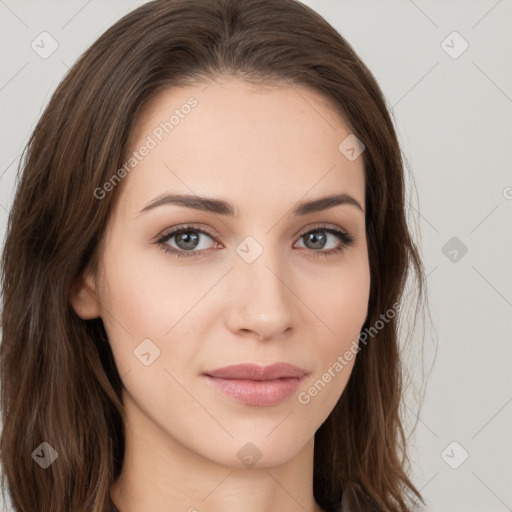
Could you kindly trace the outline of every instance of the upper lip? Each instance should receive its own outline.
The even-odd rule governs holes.
[[[228,366],[211,371],[205,372],[207,376],[229,379],[262,380],[272,380],[282,378],[299,378],[304,376],[308,372],[298,367],[284,362],[280,362],[265,367],[254,364],[237,364]]]

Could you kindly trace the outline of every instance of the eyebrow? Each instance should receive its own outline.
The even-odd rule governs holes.
[[[193,195],[169,193],[164,193],[151,200],[137,215],[138,216],[148,211],[163,205],[177,205],[210,213],[235,217],[239,217],[239,210],[229,203],[223,200]],[[359,202],[351,196],[345,193],[340,193],[327,196],[320,198],[299,203],[290,213],[294,216],[302,216],[321,211],[340,205],[350,205],[355,207],[364,213],[364,211]]]

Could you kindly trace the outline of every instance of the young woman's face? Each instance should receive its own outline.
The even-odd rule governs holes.
[[[365,184],[362,158],[348,158],[338,147],[351,133],[323,97],[303,87],[257,87],[233,77],[223,77],[222,81],[171,89],[154,99],[141,117],[132,136],[127,157],[136,164],[122,182],[102,247],[100,272],[91,280],[99,309],[124,386],[123,399],[128,411],[129,427],[164,454],[166,449],[191,451],[209,460],[234,467],[277,465],[297,455],[328,416],[344,390],[356,359],[346,356],[346,351],[355,354],[359,335],[367,315],[370,279],[365,228]],[[282,370],[260,382],[252,380],[265,374],[231,375],[224,379],[207,376],[217,369],[237,364],[271,365],[282,362],[300,368],[305,376],[293,378]],[[344,193],[346,200],[298,210],[301,204]],[[191,206],[163,201],[151,207],[152,202],[166,194],[187,196]],[[354,239],[349,245],[343,232]],[[289,377],[269,382],[270,377]],[[171,231],[185,227],[181,234]]]

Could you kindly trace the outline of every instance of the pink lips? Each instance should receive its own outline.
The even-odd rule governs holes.
[[[249,405],[266,406],[272,406],[284,400],[296,392],[301,382],[307,374],[305,370],[286,363],[277,363],[266,367],[262,367],[254,364],[245,364],[233,365],[211,371],[205,372],[208,381],[225,394]]]

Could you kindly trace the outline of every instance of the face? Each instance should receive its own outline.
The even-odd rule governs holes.
[[[74,301],[75,310],[83,317],[102,317],[124,387],[123,398],[132,425],[150,431],[162,450],[186,450],[217,463],[233,467],[244,467],[244,453],[261,457],[258,465],[274,466],[294,457],[312,438],[342,395],[356,359],[343,356],[354,347],[367,315],[370,281],[365,224],[365,184],[362,157],[349,161],[337,147],[351,132],[324,97],[303,87],[257,86],[229,76],[215,82],[170,89],[150,102],[131,137],[127,159],[138,151],[137,163],[123,179],[101,248],[99,272],[87,276],[87,297]],[[281,362],[300,368],[304,377],[286,378],[282,372],[257,382],[250,376],[223,379],[205,375],[225,366],[249,363],[264,367]],[[149,208],[154,199],[167,194],[191,196],[198,208],[163,200]],[[301,204],[344,193],[343,201],[300,208]],[[198,196],[224,203],[199,202]],[[165,124],[175,111],[172,128]]]

